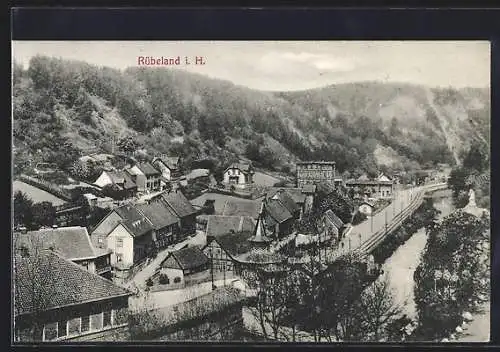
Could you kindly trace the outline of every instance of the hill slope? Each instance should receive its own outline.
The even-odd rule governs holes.
[[[384,167],[411,169],[441,162],[450,162],[473,140],[489,141],[489,92],[481,89],[434,89],[406,84],[387,84],[372,82],[335,85],[307,91],[275,93],[258,91],[235,85],[229,82],[173,69],[130,68],[124,71],[77,62],[39,56],[33,58],[27,71],[15,65],[13,97],[15,161],[20,169],[26,159],[53,161],[65,166],[78,154],[90,149],[110,150],[121,137],[131,135],[151,154],[165,152],[183,155],[188,163],[196,158],[213,157],[223,164],[240,157],[247,157],[264,168],[289,170],[298,159],[317,159],[336,160],[339,170],[359,173],[365,170],[373,173]]]

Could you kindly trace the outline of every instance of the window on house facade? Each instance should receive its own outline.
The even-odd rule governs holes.
[[[90,316],[86,315],[88,316],[83,316],[81,319],[81,333],[86,332],[90,330]]]
[[[107,327],[111,326],[111,311],[104,311],[103,314],[103,327]]]
[[[59,338],[67,336],[68,332],[67,331],[67,321],[65,320],[61,320],[59,321],[58,322],[58,336]]]
[[[45,324],[44,328],[43,339],[45,341],[49,341],[54,340],[58,338],[58,323],[54,323]]]
[[[101,330],[103,327],[103,314],[101,313],[97,313],[99,314],[94,314],[90,316],[90,320],[91,324],[90,323],[91,330]]]
[[[117,238],[116,241],[116,247],[119,248],[123,248],[123,238]]]
[[[79,318],[75,318],[68,321],[68,335],[79,335],[80,333],[80,329],[81,319]]]

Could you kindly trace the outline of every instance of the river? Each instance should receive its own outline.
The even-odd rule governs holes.
[[[414,272],[420,262],[420,257],[425,247],[427,240],[427,235],[424,228],[421,228],[403,245],[396,250],[391,257],[386,260],[382,267],[388,278],[390,286],[393,292],[396,303],[402,306],[406,315],[412,319],[416,317],[416,309],[413,292],[414,288],[414,282],[413,278]],[[454,209],[451,196],[448,192],[436,192],[433,196],[435,208],[441,211],[439,218],[440,220],[450,214]]]

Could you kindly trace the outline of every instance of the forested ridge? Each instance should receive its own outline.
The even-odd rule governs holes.
[[[73,61],[41,56],[32,57],[28,68],[14,63],[13,81],[14,157],[16,169],[22,170],[29,162],[49,161],[66,168],[75,158],[91,149],[110,151],[112,142],[131,135],[148,154],[170,153],[184,156],[187,163],[193,160],[210,157],[222,164],[243,157],[253,160],[256,166],[288,172],[297,160],[335,160],[339,170],[358,174],[364,171],[375,173],[382,169],[413,169],[429,167],[437,163],[453,163],[452,153],[443,132],[443,123],[426,101],[424,87],[402,84],[369,82],[337,85],[307,91],[278,93],[253,90],[228,82],[178,70],[158,68],[131,68],[120,70]],[[455,110],[468,116],[455,127],[457,134],[469,140],[489,137],[489,91],[480,89],[455,89],[433,89],[434,103],[444,109],[439,113],[451,116]]]

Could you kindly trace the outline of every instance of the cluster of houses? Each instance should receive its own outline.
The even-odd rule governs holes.
[[[151,163],[140,163],[120,171],[104,170],[95,183],[99,188],[112,184],[134,196],[138,192],[148,195],[140,200],[112,207],[107,215],[88,232],[84,227],[53,228],[15,234],[16,258],[16,285],[20,290],[16,294],[16,322],[17,336],[22,339],[34,314],[41,314],[41,326],[35,337],[44,341],[91,339],[109,335],[103,332],[116,333],[127,325],[124,317],[130,292],[112,282],[117,272],[127,273],[168,247],[168,253],[154,273],[153,278],[163,277],[162,284],[180,287],[191,281],[204,278],[211,274],[227,277],[243,274],[241,269],[259,253],[275,253],[265,260],[277,265],[282,259],[275,249],[284,244],[296,247],[310,242],[312,236],[317,236],[320,242],[332,241],[332,245],[340,242],[347,232],[349,224],[345,224],[332,210],[327,210],[321,217],[321,234],[298,233],[296,224],[312,209],[315,197],[322,182],[329,182],[334,188],[343,181],[335,175],[334,162],[301,163],[296,187],[268,187],[266,194],[259,199],[247,199],[230,196],[215,214],[201,214],[178,188],[166,186],[179,177],[179,158],[156,157]],[[346,182],[346,186],[361,194],[386,198],[392,197],[393,182],[383,175],[374,180],[364,177]],[[223,183],[243,188],[254,182],[254,170],[250,164],[233,163],[224,170]],[[34,281],[51,292],[40,309],[33,309],[27,294]],[[202,233],[206,241],[199,245],[180,245],[197,233]],[[199,227],[202,216],[206,221]]]
[[[109,185],[113,185],[125,193],[128,197],[132,197],[139,193],[150,193],[160,191],[166,189],[170,182],[180,176],[180,157],[161,156],[153,158],[152,162],[140,162],[130,167],[120,170],[114,170],[110,168],[103,170],[101,174],[94,183],[96,185],[102,188]]]
[[[127,270],[135,264],[148,257],[153,253],[179,242],[195,232],[197,211],[179,190],[162,192],[145,203],[137,204],[129,203],[113,209],[93,230],[90,236],[93,243],[97,248],[111,250],[111,265],[120,269]]]

